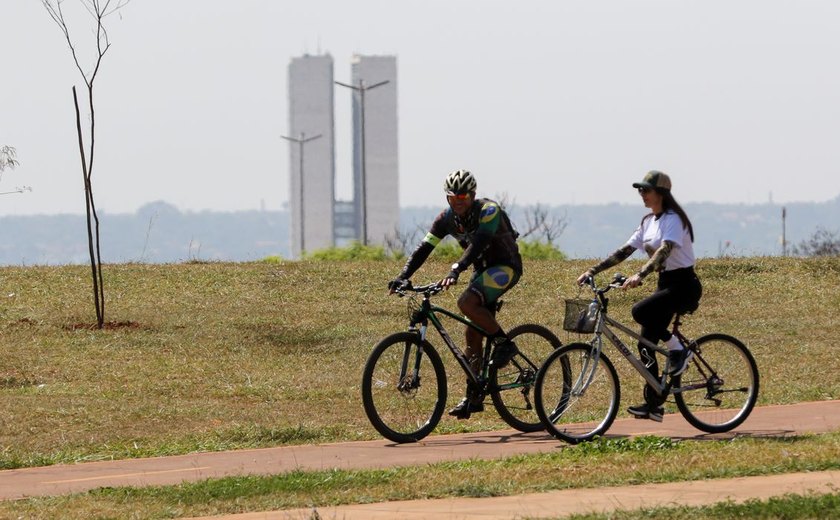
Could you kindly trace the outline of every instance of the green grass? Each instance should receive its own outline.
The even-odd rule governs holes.
[[[703,507],[661,507],[630,511],[622,510],[604,514],[573,515],[564,518],[571,520],[643,520],[647,519],[666,520],[676,520],[689,518],[693,520],[717,520],[740,519],[783,520],[840,518],[840,493],[820,495],[801,495],[791,494],[764,500],[751,500],[738,504],[731,502],[725,502]]]
[[[378,438],[363,413],[358,390],[361,368],[377,340],[406,326],[406,301],[386,295],[385,285],[403,266],[399,260],[271,262],[156,265],[126,264],[105,266],[106,319],[118,326],[95,331],[88,266],[0,267],[0,400],[0,468],[229,449]],[[691,336],[714,330],[734,334],[746,342],[757,359],[762,378],[759,405],[840,398],[840,361],[833,348],[840,325],[840,259],[741,258],[701,260],[698,267],[705,291],[700,310],[686,320],[684,331]],[[591,261],[527,261],[521,283],[510,292],[499,319],[506,328],[528,320],[549,326],[566,342],[577,338],[561,331],[563,298],[576,295],[574,281]],[[491,410],[464,423],[445,417],[437,433],[508,428]],[[612,295],[613,316],[630,322],[629,307],[652,290],[648,283],[640,289]],[[640,378],[612,353],[621,371],[625,407],[640,396]],[[415,278],[418,283],[438,279],[448,272],[448,260],[430,260]],[[453,404],[463,391],[463,379],[450,356],[444,352]],[[457,290],[438,297],[438,302],[454,309]],[[621,268],[628,273],[640,267],[637,260]]]
[[[59,514],[66,518],[166,518],[275,510],[280,509],[427,498],[501,496],[566,489],[774,474],[787,472],[833,470],[840,468],[840,432],[830,434],[784,438],[738,438],[726,441],[696,441],[678,442],[658,437],[643,437],[632,439],[604,439],[543,454],[520,455],[493,460],[468,460],[389,469],[355,470],[296,471],[265,477],[249,476],[214,479],[174,486],[139,488],[107,488],[70,496],[30,499],[0,503],[0,517],[53,518]]]

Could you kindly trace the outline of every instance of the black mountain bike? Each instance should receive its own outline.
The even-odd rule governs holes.
[[[540,431],[544,428],[532,404],[532,391],[538,369],[549,354],[561,346],[560,340],[547,328],[534,324],[518,325],[507,333],[520,351],[508,364],[500,368],[491,363],[491,343],[486,340],[479,373],[472,370],[463,352],[453,341],[441,322],[443,316],[451,318],[487,336],[487,332],[470,320],[431,303],[431,298],[445,289],[438,283],[418,287],[406,286],[395,290],[399,296],[409,296],[409,330],[387,336],[374,347],[364,367],[361,390],[365,412],[374,428],[384,437],[397,443],[416,442],[432,432],[441,419],[447,400],[447,376],[440,356],[427,337],[429,323],[433,326],[468,378],[485,395],[489,395],[500,416],[508,425],[522,432]]]
[[[625,278],[618,273],[611,283],[600,289],[590,277],[589,285],[595,297],[577,310],[567,302],[564,329],[581,333],[593,333],[592,341],[569,344],[551,354],[542,366],[536,378],[535,399],[538,414],[552,435],[571,443],[589,440],[604,433],[611,425],[617,414],[620,398],[619,378],[612,362],[603,351],[604,335],[646,381],[645,394],[646,402],[659,406],[671,395],[684,418],[696,428],[709,433],[726,432],[738,426],[748,417],[756,402],[759,388],[759,375],[755,360],[745,345],[733,336],[717,333],[705,335],[695,340],[688,339],[679,330],[682,315],[678,314],[674,319],[672,332],[693,356],[686,369],[680,376],[668,377],[669,365],[667,361],[660,378],[656,378],[612,329],[617,329],[667,358],[667,349],[653,344],[609,316],[607,292],[622,285]]]

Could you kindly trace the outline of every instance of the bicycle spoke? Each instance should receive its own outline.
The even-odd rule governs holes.
[[[552,435],[572,443],[588,440],[607,431],[617,413],[620,396],[617,375],[611,362],[602,354],[597,359],[591,356],[592,346],[578,343],[564,347],[550,357],[538,373],[535,404],[539,415]]]
[[[529,324],[516,327],[509,332],[510,338],[516,345],[519,352],[507,366],[497,369],[491,365],[489,391],[492,400],[501,418],[509,425],[523,432],[537,431],[544,429],[533,404],[533,388],[537,372],[542,361],[548,357],[551,352],[560,346],[560,341],[547,329],[538,325]]]
[[[689,423],[701,430],[714,433],[728,431],[742,423],[750,413],[756,401],[759,387],[758,372],[753,358],[745,346],[735,338],[720,334],[712,334],[696,340],[697,353],[695,359],[681,376],[674,381],[676,388],[674,396],[680,411]]]
[[[366,412],[372,424],[383,436],[396,442],[413,442],[430,433],[440,419],[446,399],[446,384],[443,366],[437,354],[430,346],[425,346],[422,350],[415,334],[403,333],[385,339],[373,351],[365,367],[362,384],[362,394]]]

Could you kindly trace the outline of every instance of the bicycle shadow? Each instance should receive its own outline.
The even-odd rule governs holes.
[[[416,443],[408,444],[388,443],[385,447],[406,447],[413,446],[429,448],[450,448],[468,446],[497,446],[501,445],[510,446],[523,445],[521,446],[532,445],[538,446],[559,442],[544,431],[526,433],[513,430],[502,430],[500,431],[493,431],[475,432],[463,434],[443,435],[436,435],[430,436]]]
[[[542,451],[548,447],[564,448],[570,445],[553,437],[545,432],[489,431],[464,434],[442,435],[430,436],[416,443],[405,444],[393,443],[384,444],[383,447],[404,449],[413,447],[418,448],[445,449],[474,447],[483,451],[487,449],[502,449],[519,448],[518,452]],[[678,431],[668,428],[641,428],[636,431],[609,430],[602,438],[609,439],[618,439],[645,436],[667,437],[676,441],[722,441],[740,439],[767,439],[790,440],[803,434],[792,429],[737,429],[733,431],[720,433],[710,433],[698,431]]]
[[[728,432],[718,433],[697,432],[693,433],[677,433],[665,431],[656,431],[652,430],[641,433],[619,433],[609,432],[603,437],[609,439],[627,438],[638,437],[644,435],[650,435],[664,437],[668,437],[673,440],[680,441],[711,441],[732,440],[741,438],[750,439],[789,439],[802,435],[794,430],[786,429],[775,429],[773,430],[737,430]]]

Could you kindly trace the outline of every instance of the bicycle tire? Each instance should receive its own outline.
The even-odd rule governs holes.
[[[418,334],[413,332],[401,332],[386,337],[375,346],[364,366],[361,388],[364,410],[373,427],[384,437],[397,443],[417,442],[433,431],[442,417],[447,397],[447,384],[444,366],[437,351],[426,341],[421,341]],[[421,347],[419,374],[419,380],[414,385],[411,378],[418,351]],[[403,362],[407,358],[409,367],[408,376],[401,377]]]
[[[535,387],[535,403],[537,412],[547,431],[555,437],[572,444],[590,440],[608,430],[617,415],[620,399],[620,387],[617,373],[613,364],[602,351],[593,372],[592,361],[593,346],[585,343],[572,343],[561,348],[552,353],[538,372]]]
[[[491,365],[488,373],[490,397],[500,417],[513,428],[523,432],[531,432],[542,431],[544,427],[533,405],[532,394],[537,372],[545,359],[555,350],[562,346],[561,340],[547,328],[536,324],[524,324],[510,329],[508,336],[517,346],[518,352],[508,364],[500,368]]]
[[[723,334],[709,334],[696,340],[696,353],[685,372],[673,379],[675,401],[683,417],[695,428],[710,433],[719,433],[729,431],[741,424],[750,414],[757,400],[759,388],[759,375],[756,363],[752,355],[743,343],[734,337]]]

